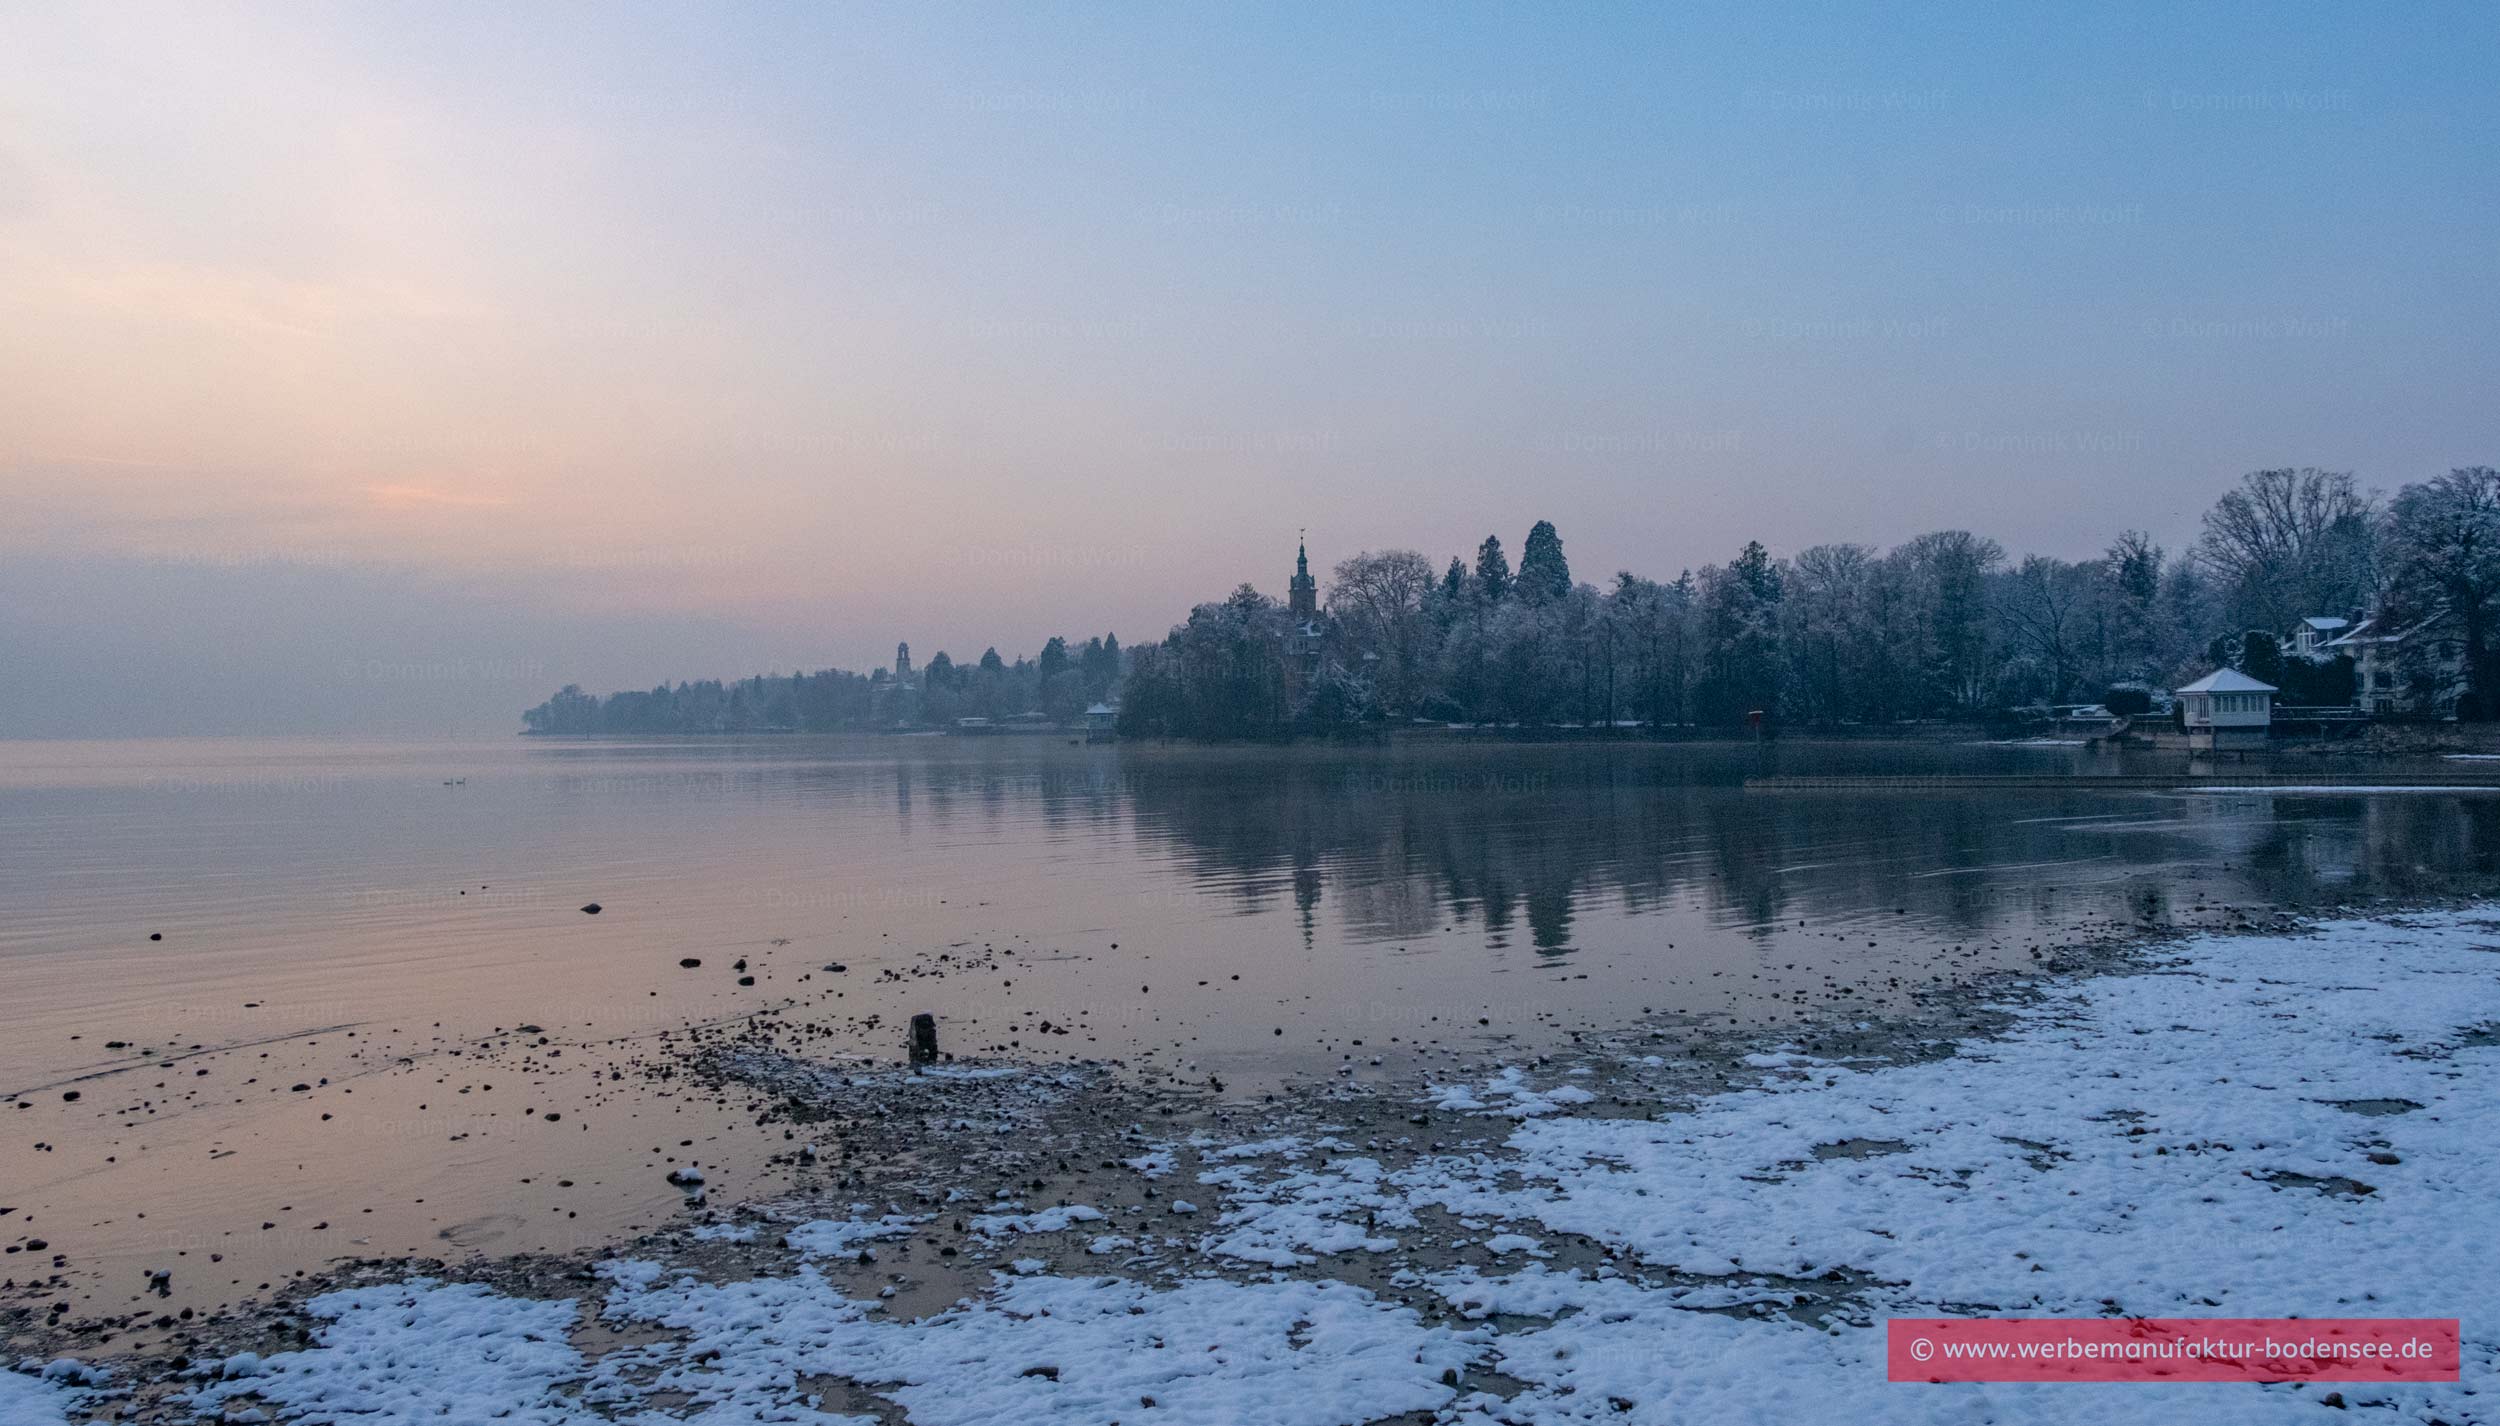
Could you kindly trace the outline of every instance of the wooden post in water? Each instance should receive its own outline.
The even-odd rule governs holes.
[[[938,1056],[936,1026],[934,1015],[927,1013],[914,1014],[910,1022],[909,1059],[915,1068],[937,1062]]]

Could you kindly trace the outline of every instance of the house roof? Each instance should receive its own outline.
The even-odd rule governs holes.
[[[2391,644],[2404,642],[2440,623],[2445,616],[2433,613],[2399,629],[2383,628],[2379,619],[2365,620],[2343,636],[2331,642],[2327,647],[2355,646],[2372,643]]]
[[[2350,622],[2342,618],[2319,616],[2310,616],[2302,620],[2303,624],[2311,629],[2322,632],[2344,629]]]
[[[2225,667],[2173,691],[2179,694],[2202,693],[2277,692],[2276,687]]]

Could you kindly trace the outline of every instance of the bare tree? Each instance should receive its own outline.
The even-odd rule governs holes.
[[[1932,696],[1950,707],[1967,710],[1978,706],[1986,694],[1987,618],[1986,586],[1989,576],[2001,567],[2006,555],[1997,541],[1955,529],[1921,535],[1894,551],[1894,557],[1905,562],[1921,617],[1916,655]]]
[[[1783,611],[1789,624],[1790,660],[1801,715],[1810,721],[1833,722],[1852,718],[1865,700],[1869,655],[1882,656],[1873,648],[1864,609],[1875,566],[1874,551],[1856,544],[1829,544],[1810,547],[1795,556]]]
[[[2094,566],[2029,555],[2007,579],[2006,592],[1996,611],[2010,644],[2035,661],[2047,676],[2049,700],[2062,701],[2073,692],[2083,665],[2087,614],[2099,574]]]
[[[2223,584],[2229,612],[2245,626],[2278,632],[2305,615],[2349,613],[2367,599],[2375,583],[2376,496],[2361,490],[2349,472],[2283,468],[2251,472],[2205,514],[2197,558]]]
[[[1345,632],[1357,657],[1366,652],[1377,656],[1376,691],[1384,706],[1397,713],[1411,712],[1431,653],[1427,641],[1432,627],[1425,616],[1426,602],[1437,582],[1430,560],[1414,550],[1392,549],[1376,553],[1365,551],[1342,561],[1335,567],[1327,607]]]

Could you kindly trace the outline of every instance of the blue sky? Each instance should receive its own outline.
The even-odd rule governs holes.
[[[1446,555],[1553,518],[1582,576],[1704,564],[1757,537],[1779,551],[1967,524],[2018,550],[2084,556],[2128,526],[2180,546],[2211,499],[2247,468],[2295,463],[2350,468],[2383,487],[2498,455],[2492,242],[2500,191],[2499,13],[2486,6],[959,6],[428,6],[21,8],[0,27],[0,479],[21,511],[0,542],[85,561],[201,565],[247,581],[267,562],[365,577],[401,608],[415,579],[562,617],[508,631],[539,665],[595,683],[879,658],[893,645],[1019,651],[1060,630],[1148,635],[1239,578],[1280,586],[1294,528],[1311,526],[1316,560],[1394,544]],[[84,594],[45,639],[146,618]],[[628,621],[587,640],[580,617]]]

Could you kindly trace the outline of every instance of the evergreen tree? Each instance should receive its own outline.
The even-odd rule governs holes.
[[[1758,541],[1750,541],[1729,568],[1731,573],[1743,582],[1753,599],[1765,605],[1777,604],[1782,597],[1782,581],[1780,571],[1772,562],[1764,546]],[[1556,559],[1560,558],[1558,545]]]
[[[1524,545],[1515,586],[1521,598],[1533,604],[1544,604],[1566,597],[1572,589],[1572,581],[1557,531],[1551,522],[1540,520],[1531,529]]]
[[[1512,581],[1511,570],[1497,536],[1488,535],[1480,547],[1477,557],[1475,578],[1479,595],[1488,602],[1498,602],[1509,594]]]
[[[2264,630],[2250,630],[2242,633],[2237,668],[2247,676],[2280,688],[2284,679],[2283,659],[2278,641],[2274,635]]]

